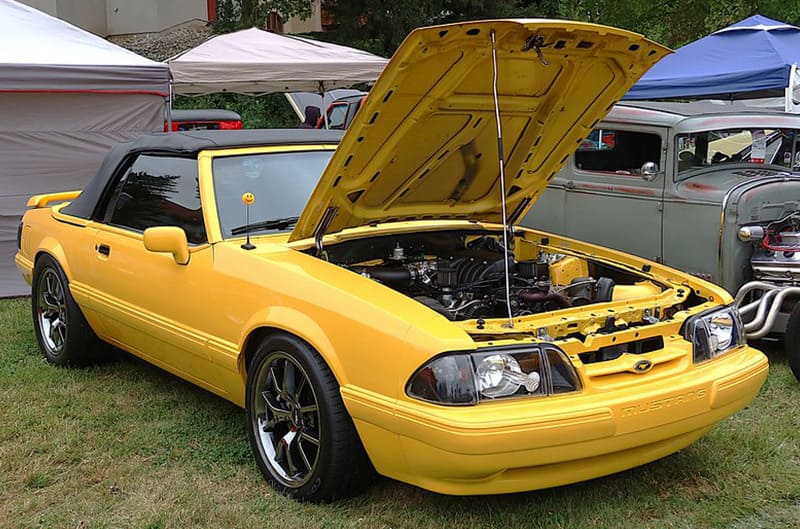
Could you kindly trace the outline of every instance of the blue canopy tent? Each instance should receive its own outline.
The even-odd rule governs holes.
[[[781,96],[786,98],[786,111],[791,110],[793,97],[789,97],[797,83],[796,65],[800,60],[800,28],[759,15],[755,15],[680,48],[673,54],[662,59],[639,80],[624,98],[629,100],[683,98],[707,98],[740,99]]]

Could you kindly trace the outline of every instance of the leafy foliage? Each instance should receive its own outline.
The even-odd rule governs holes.
[[[176,96],[173,107],[179,109],[209,109],[209,108],[230,110],[236,112],[242,116],[244,128],[291,128],[299,125],[299,120],[283,94],[279,93],[262,96],[252,96],[228,93],[219,93],[194,97]]]
[[[640,33],[652,39],[672,47],[678,47],[749,16],[759,14],[794,24],[800,24],[800,3],[781,0],[665,0],[655,5],[651,0],[502,0],[495,2],[480,0],[426,0],[422,2],[392,2],[388,0],[321,0],[338,24],[332,33],[320,37],[327,38],[385,55],[391,54],[409,31],[419,26],[457,21],[511,17],[545,17],[585,21],[619,27]]]
[[[313,0],[220,0],[217,4],[218,23],[216,28],[217,32],[223,33],[239,29],[263,26],[269,13],[276,12],[285,20],[295,15],[304,20],[312,15]]]

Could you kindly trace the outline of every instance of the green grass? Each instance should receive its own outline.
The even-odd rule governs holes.
[[[243,412],[227,402],[127,355],[102,366],[79,370],[58,369],[46,364],[35,347],[27,299],[0,300],[0,528],[268,528],[507,528],[704,528],[767,529],[800,527],[800,389],[779,352],[770,354],[772,365],[767,384],[750,407],[715,427],[705,438],[677,454],[646,466],[597,480],[549,490],[503,496],[459,498],[434,494],[387,479],[380,479],[359,497],[330,505],[299,504],[271,491],[258,473],[247,444]]]

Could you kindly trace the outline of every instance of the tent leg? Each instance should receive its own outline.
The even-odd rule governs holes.
[[[325,106],[325,92],[324,83],[321,81],[319,81],[319,93],[322,99],[321,112],[323,116],[324,129],[326,130],[329,129],[329,124],[327,114],[327,110]]]
[[[173,89],[173,85],[170,81],[169,88],[169,94],[165,101],[165,117],[167,125],[167,132],[172,132],[172,109]]]

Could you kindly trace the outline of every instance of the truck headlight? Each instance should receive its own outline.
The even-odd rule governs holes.
[[[740,241],[745,242],[751,242],[755,243],[759,242],[764,239],[765,232],[763,227],[759,226],[744,226],[740,227],[737,234]]]
[[[693,343],[693,359],[695,364],[709,360],[729,350],[745,343],[744,328],[738,311],[732,306],[727,306],[702,313],[690,318],[684,323],[682,333],[685,339]]]
[[[489,348],[470,353],[452,353],[439,356],[428,362],[415,373],[408,382],[406,390],[408,395],[416,399],[442,404],[455,405],[477,404],[480,400],[491,400],[499,398],[557,394],[580,390],[580,383],[577,374],[565,354],[555,346],[537,344],[527,347]]]

